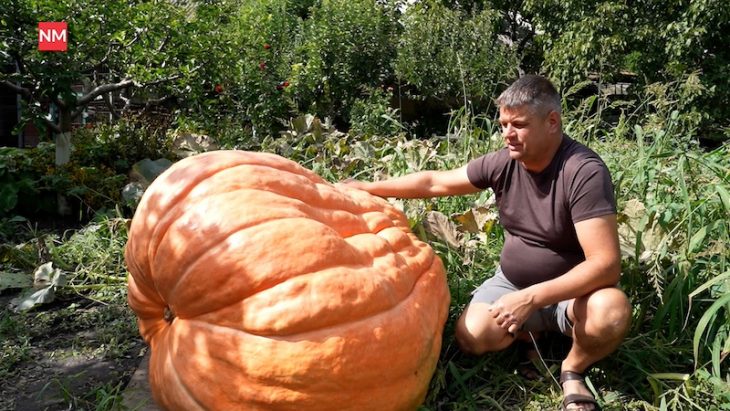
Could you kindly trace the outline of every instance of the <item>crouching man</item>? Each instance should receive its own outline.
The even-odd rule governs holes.
[[[596,410],[599,406],[584,383],[583,374],[590,365],[612,353],[621,343],[630,325],[631,307],[625,294],[617,288],[620,272],[620,255],[617,230],[616,207],[609,171],[598,155],[585,146],[571,139],[562,133],[560,96],[548,79],[528,74],[515,82],[498,97],[499,116],[505,148],[483,155],[454,170],[419,172],[378,182],[347,181],[349,185],[383,197],[418,198],[471,194],[488,188],[494,190],[501,223],[505,230],[505,243],[496,272],[475,291],[471,302],[460,317],[456,329],[456,339],[462,351],[476,355],[504,349],[526,332],[559,331],[572,338],[572,347],[562,363],[560,380],[564,393],[563,410]]]

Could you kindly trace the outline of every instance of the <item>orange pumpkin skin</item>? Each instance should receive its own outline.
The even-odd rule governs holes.
[[[311,171],[277,155],[239,151],[216,151],[181,160],[156,179],[146,191],[132,221],[125,256],[129,271],[128,302],[138,317],[139,330],[151,349],[149,376],[153,396],[160,407],[171,410],[413,410],[423,401],[439,356],[443,327],[448,313],[449,297],[443,265],[432,249],[410,232],[406,218],[385,200],[346,186],[330,184]]]

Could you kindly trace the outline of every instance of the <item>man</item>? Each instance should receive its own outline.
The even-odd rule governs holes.
[[[619,346],[629,328],[631,311],[627,296],[616,287],[620,273],[620,255],[617,230],[615,199],[609,173],[605,165],[595,153],[562,133],[560,96],[548,79],[529,74],[519,79],[503,92],[497,100],[505,148],[473,160],[463,167],[447,171],[423,171],[388,180],[375,182],[347,181],[349,185],[383,197],[419,198],[470,194],[489,187],[495,192],[501,222],[506,231],[504,246],[496,273],[477,289],[456,326],[456,339],[463,352],[477,355],[506,348],[520,335],[548,330],[559,330],[572,338],[572,346],[561,366],[561,383],[564,391],[563,410],[595,410],[599,406],[584,383],[582,373],[593,363],[607,356]]]

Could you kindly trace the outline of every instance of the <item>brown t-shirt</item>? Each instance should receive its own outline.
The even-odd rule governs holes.
[[[594,217],[616,213],[616,208],[611,179],[608,169],[598,155],[585,146],[563,135],[562,142],[555,156],[546,169],[539,173],[527,171],[518,161],[510,159],[507,148],[478,157],[467,164],[467,174],[471,184],[481,189],[492,188],[495,193],[501,223],[506,230],[505,241],[500,260],[501,267],[505,275],[512,283],[521,288],[552,279],[565,273],[585,259],[574,228],[574,223]]]

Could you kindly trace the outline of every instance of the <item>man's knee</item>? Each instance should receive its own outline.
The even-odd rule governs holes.
[[[455,333],[455,339],[460,350],[466,354],[475,355],[480,355],[488,351],[486,349],[481,343],[474,335],[470,333],[459,323],[456,328]]]
[[[594,292],[587,298],[586,305],[586,322],[590,324],[590,328],[600,331],[602,334],[606,333],[609,335],[623,336],[630,326],[631,318],[631,306],[627,297],[624,292],[617,288],[613,287],[598,290]]]
[[[503,329],[497,326],[493,318],[485,315],[480,315],[480,310],[473,307],[468,307],[456,324],[455,337],[458,345],[462,352],[473,355],[480,355],[488,352],[499,351],[509,346],[512,342],[513,338]]]

